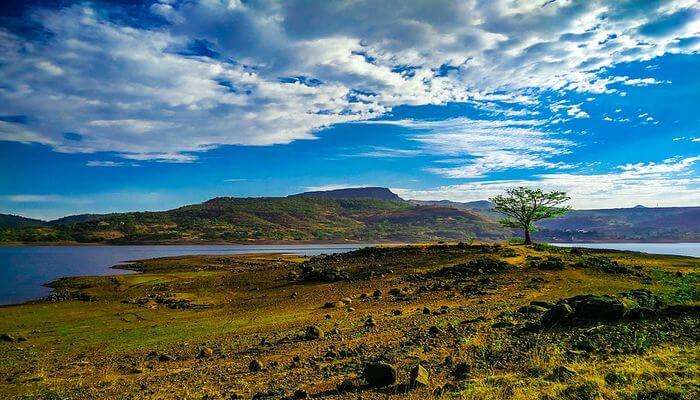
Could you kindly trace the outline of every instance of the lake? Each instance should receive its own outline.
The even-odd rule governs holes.
[[[51,289],[41,286],[60,277],[90,275],[110,275],[132,273],[129,271],[109,268],[115,265],[138,259],[182,255],[267,253],[287,253],[310,255],[351,251],[368,245],[356,244],[340,245],[228,245],[164,246],[46,246],[0,247],[0,305],[17,303],[39,298],[48,295]],[[575,244],[556,244],[560,246],[573,246],[637,251],[661,254],[673,254],[700,257],[700,243],[577,243]]]
[[[41,285],[62,277],[92,275],[111,275],[131,273],[131,271],[109,268],[115,265],[134,260],[168,256],[189,255],[213,255],[259,253],[289,253],[305,255],[314,255],[328,253],[346,252],[367,246],[361,244],[339,245],[198,245],[188,246],[184,245],[162,246],[32,246],[0,247],[0,305],[17,303],[44,297],[50,293],[50,289]]]

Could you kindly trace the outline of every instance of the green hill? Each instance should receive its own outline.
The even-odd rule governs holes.
[[[442,240],[462,240],[472,237],[500,239],[508,236],[495,222],[473,212],[433,206],[415,206],[402,200],[396,201],[369,199],[342,199],[306,196],[251,198],[220,197],[202,203],[161,212],[139,212],[111,214],[100,216],[92,215],[87,220],[36,227],[11,228],[0,230],[0,242],[71,241],[93,243],[190,243],[221,242],[240,243],[281,241],[352,241],[387,242],[391,241],[410,242]]]

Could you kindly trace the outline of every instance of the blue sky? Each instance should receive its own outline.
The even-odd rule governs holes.
[[[287,1],[160,0],[129,2],[3,2],[0,13],[0,211],[47,219],[75,213],[166,209],[219,196],[278,196],[314,189],[372,185],[389,187],[405,198],[466,201],[484,199],[517,184],[569,191],[575,208],[700,205],[700,11],[696,1],[386,1],[321,2]]]

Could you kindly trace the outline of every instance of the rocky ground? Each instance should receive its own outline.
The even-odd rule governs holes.
[[[307,258],[273,255],[176,257],[141,261],[131,266],[141,274],[63,279],[53,283],[55,294],[44,302],[1,308],[0,330],[0,398],[156,399],[399,398],[529,399],[699,399],[698,362],[700,314],[698,288],[699,258],[531,246],[449,244],[364,249],[344,254]]]

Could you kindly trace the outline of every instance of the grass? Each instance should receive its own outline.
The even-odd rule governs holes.
[[[0,398],[203,398],[229,398],[234,392],[248,397],[271,389],[286,391],[288,396],[299,387],[324,398],[357,398],[357,394],[336,391],[336,385],[345,379],[360,376],[364,362],[383,358],[397,366],[400,382],[406,381],[410,367],[420,360],[430,370],[430,386],[407,393],[396,388],[363,391],[370,397],[421,399],[439,393],[446,398],[471,399],[546,399],[601,398],[619,400],[698,397],[697,315],[530,333],[518,329],[529,319],[514,311],[534,300],[554,301],[579,294],[613,294],[631,289],[648,288],[672,304],[698,305],[698,259],[622,252],[595,252],[597,256],[608,257],[642,274],[613,274],[574,265],[580,257],[567,250],[546,247],[458,245],[445,244],[369,249],[332,257],[307,259],[295,256],[267,255],[177,257],[140,261],[132,266],[143,273],[110,277],[83,277],[57,281],[54,285],[68,300],[3,307],[0,330],[27,341],[0,344]],[[486,255],[506,261],[513,266],[507,272],[456,279],[435,277],[432,272]],[[293,277],[301,262],[342,268],[349,272],[348,282],[300,282]],[[539,270],[525,262],[526,256],[560,256],[568,266],[562,270]],[[465,379],[455,379],[445,357],[469,364],[472,370]],[[326,332],[325,340],[301,340],[298,335],[312,323]],[[571,380],[551,379],[553,369],[566,366],[578,374]],[[164,299],[184,299],[202,307],[169,308]],[[246,366],[255,357],[266,365],[263,373],[249,373]],[[353,303],[339,308],[322,308],[325,302],[350,297]],[[582,340],[602,347],[584,354],[573,352]],[[148,357],[149,352],[172,355],[177,360],[163,363]],[[215,357],[201,360],[195,356],[203,346],[213,348]],[[390,288],[408,288],[406,299],[388,295]],[[494,323],[505,319],[515,321],[515,328],[493,328]],[[377,321],[377,328],[367,329],[363,323],[369,314]],[[424,306],[434,311],[448,305],[446,313],[423,314]],[[349,356],[326,357],[327,352],[353,351]],[[435,337],[426,333],[433,324],[444,331]],[[78,292],[89,295],[92,301],[71,300]],[[294,356],[300,357],[301,366],[289,367]],[[373,290],[382,290],[381,299],[371,298]],[[371,295],[369,300],[358,300],[363,292]]]

